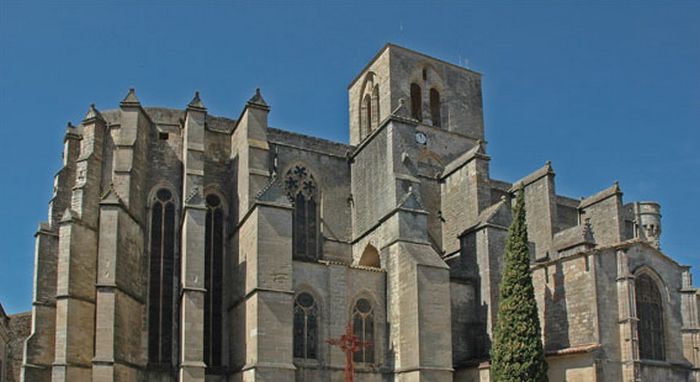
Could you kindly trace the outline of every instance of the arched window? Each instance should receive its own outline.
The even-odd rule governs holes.
[[[410,87],[411,107],[411,114],[413,118],[419,120],[417,121],[422,121],[422,93],[420,85],[416,84],[417,83],[412,83]]]
[[[379,85],[375,85],[372,92],[372,117],[371,115],[373,129],[378,128],[380,120],[379,121],[380,116],[379,101]]]
[[[637,314],[639,319],[638,323],[639,355],[643,359],[663,360],[665,356],[664,352],[663,313],[661,296],[654,280],[646,274],[642,274],[636,278],[635,282],[636,302]]]
[[[376,248],[368,243],[361,256],[359,261],[359,265],[380,268],[380,261],[379,254]]]
[[[354,353],[353,358],[355,362],[370,363],[374,363],[374,315],[371,303],[366,298],[361,298],[356,301],[352,314],[353,334],[363,343],[368,345],[361,348],[361,349]]]
[[[287,195],[294,206],[293,215],[293,254],[295,259],[316,260],[318,256],[320,245],[318,238],[319,232],[317,202],[319,198],[316,184],[313,177],[304,166],[295,166],[287,172],[285,181],[286,185]]]
[[[151,206],[150,237],[149,296],[148,332],[149,338],[148,345],[149,363],[169,365],[172,361],[173,335],[174,283],[174,255],[176,243],[175,224],[175,202],[172,192],[166,189],[159,189],[156,194]]]
[[[441,107],[440,100],[440,95],[438,91],[433,87],[430,91],[430,102],[431,118],[433,126],[437,126],[437,127],[441,126],[441,120],[440,107]]]
[[[294,305],[293,350],[295,358],[312,359],[317,359],[318,325],[318,309],[314,299],[309,293],[301,293],[296,297]]]
[[[363,128],[366,135],[370,134],[372,130],[372,103],[371,98],[369,94],[364,96],[363,105],[363,109],[364,113],[363,122]]]
[[[222,328],[223,272],[224,221],[224,214],[221,200],[216,194],[208,194],[206,198],[205,247],[205,285],[206,291],[204,305],[204,361],[210,367],[216,367],[221,366]]]

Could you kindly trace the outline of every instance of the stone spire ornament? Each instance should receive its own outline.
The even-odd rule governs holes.
[[[188,103],[188,108],[191,108],[205,110],[206,108],[200,98],[200,94],[199,91],[195,91],[195,94],[193,98],[189,104]]]
[[[136,95],[135,90],[134,88],[130,88],[127,94],[120,104],[122,107],[125,106],[140,106],[140,102],[137,96]]]

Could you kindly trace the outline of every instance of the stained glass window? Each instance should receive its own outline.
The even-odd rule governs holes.
[[[371,304],[367,299],[361,298],[356,303],[353,309],[352,317],[353,329],[353,333],[361,342],[370,345],[361,347],[361,349],[354,353],[353,358],[355,362],[370,363],[374,363],[374,312]]]
[[[296,166],[287,172],[285,182],[288,198],[294,204],[293,217],[293,242],[294,258],[299,259],[314,260],[318,258],[320,248],[319,233],[319,215],[317,206],[318,192],[316,184],[312,175],[304,167]]]
[[[150,230],[149,297],[148,317],[149,339],[148,346],[149,362],[153,364],[171,364],[172,360],[173,337],[174,283],[174,253],[176,244],[175,229],[175,203],[171,191],[164,189],[160,189],[152,202]]]
[[[661,296],[654,280],[648,275],[642,274],[636,278],[635,285],[637,314],[639,319],[638,324],[639,353],[641,359],[663,360],[665,356],[664,347],[663,320],[663,313]]]
[[[206,198],[207,209],[205,227],[205,285],[206,289],[204,307],[204,361],[210,367],[216,367],[221,366],[222,324],[223,275],[224,215],[220,197],[210,193]]]
[[[317,359],[318,309],[314,299],[309,293],[300,293],[295,300],[294,309],[294,325],[293,329],[294,333],[293,342],[294,358]]]

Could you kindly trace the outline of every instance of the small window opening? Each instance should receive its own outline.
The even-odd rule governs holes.
[[[437,127],[441,126],[441,115],[440,111],[441,111],[440,95],[438,91],[433,87],[430,91],[430,101],[431,117],[433,125]]]
[[[418,84],[412,83],[410,87],[411,109],[412,117],[418,121],[422,121],[422,95],[421,88]]]
[[[169,133],[165,132],[159,132],[158,135],[159,140],[168,140],[169,136]]]

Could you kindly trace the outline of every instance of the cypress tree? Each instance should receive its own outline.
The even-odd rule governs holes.
[[[530,270],[530,260],[525,213],[524,193],[521,189],[517,196],[516,206],[513,211],[513,221],[509,229],[505,249],[505,266],[500,286],[499,308],[496,325],[493,332],[493,343],[491,351],[491,379],[496,382],[547,382],[547,366],[542,345],[539,319]]]

